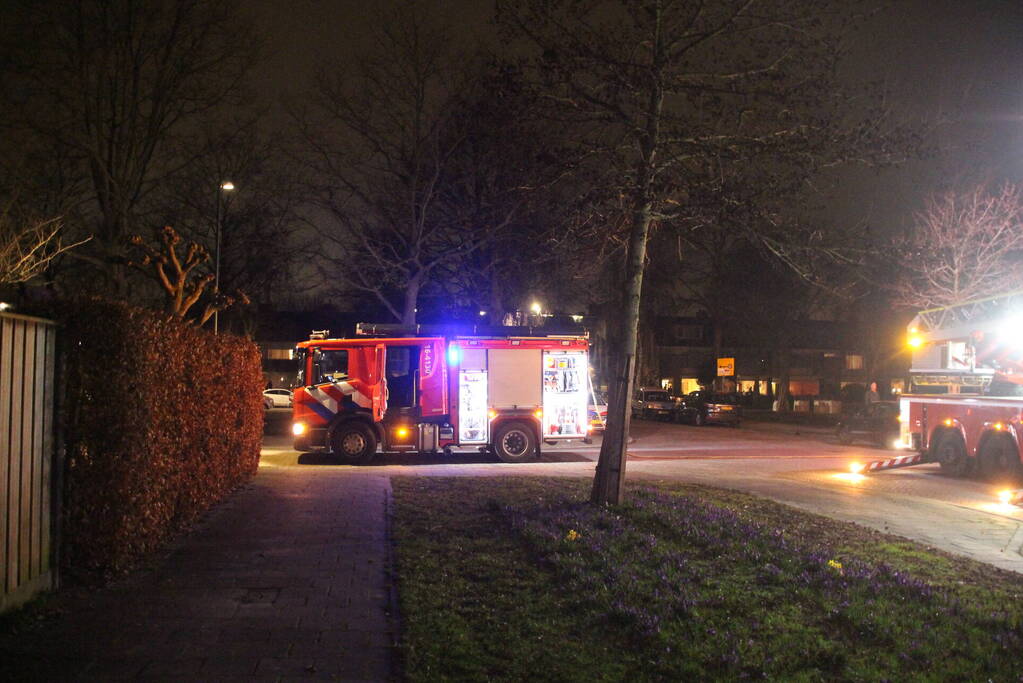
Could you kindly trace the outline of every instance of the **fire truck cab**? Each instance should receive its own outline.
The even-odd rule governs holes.
[[[588,342],[585,336],[478,336],[474,335],[396,336],[384,326],[360,326],[355,338],[328,339],[326,334],[314,334],[310,340],[297,344],[298,380],[294,393],[293,433],[297,450],[326,449],[346,464],[362,464],[371,461],[378,452],[449,452],[456,447],[490,451],[506,462],[524,462],[538,457],[541,442],[588,438]],[[391,332],[391,336],[370,336],[377,332]]]

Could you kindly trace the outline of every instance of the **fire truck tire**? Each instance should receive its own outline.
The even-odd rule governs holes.
[[[937,442],[934,459],[939,463],[942,471],[953,476],[959,477],[966,476],[972,468],[961,437],[955,434],[946,434]]]
[[[523,422],[510,422],[503,425],[497,430],[494,441],[494,450],[496,454],[502,461],[510,463],[519,463],[533,460],[537,453],[537,439],[534,429],[529,425]]]
[[[1012,440],[1007,437],[998,436],[989,438],[981,449],[979,455],[979,464],[982,475],[986,478],[994,478],[1006,475],[1013,475],[1017,474],[1020,464],[1019,454]]]
[[[346,464],[359,465],[368,463],[375,457],[377,445],[377,439],[372,429],[367,425],[357,420],[339,425],[333,431],[331,438],[331,448],[334,456]]]

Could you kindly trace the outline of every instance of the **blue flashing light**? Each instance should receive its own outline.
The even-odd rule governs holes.
[[[451,344],[448,349],[447,356],[448,364],[452,366],[460,364],[461,350],[459,346],[455,344]]]

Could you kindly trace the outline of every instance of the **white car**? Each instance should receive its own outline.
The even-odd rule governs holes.
[[[643,387],[635,390],[632,405],[632,418],[672,420],[677,412],[677,407],[675,402],[666,390],[655,387]]]
[[[588,416],[591,432],[604,432],[606,424],[608,408],[606,395],[602,391],[595,394],[596,403],[590,403],[588,406]]]
[[[268,389],[263,392],[264,402],[267,408],[291,408],[293,405],[293,397],[292,392],[286,389]]]

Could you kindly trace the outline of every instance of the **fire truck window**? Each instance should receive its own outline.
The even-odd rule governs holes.
[[[315,383],[332,382],[347,378],[348,360],[348,350],[318,350],[314,356],[314,367]]]
[[[396,346],[387,348],[386,365],[386,375],[388,384],[389,404],[396,407],[411,407],[415,405],[416,397],[416,390],[413,370],[417,367],[418,359],[418,347],[406,346]]]
[[[304,348],[298,348],[295,353],[295,357],[297,364],[296,376],[292,385],[294,387],[300,387],[305,386],[305,373],[306,351]]]

